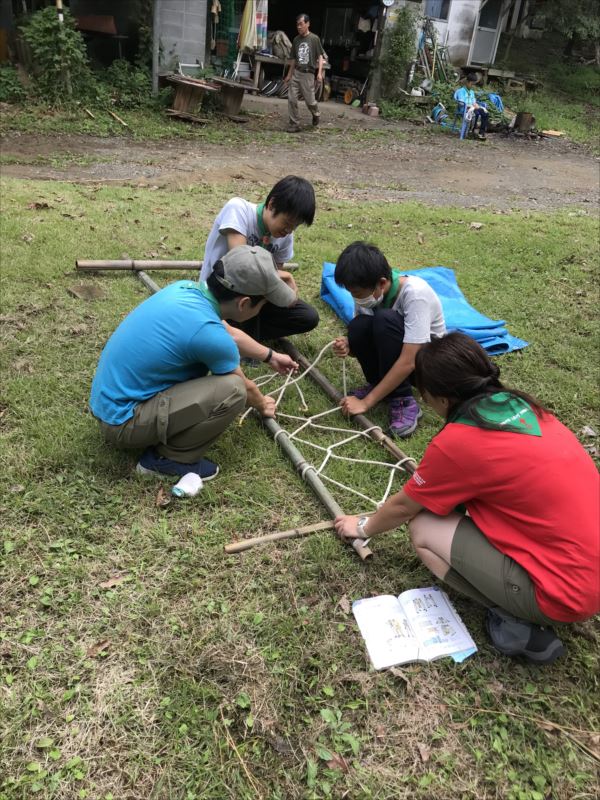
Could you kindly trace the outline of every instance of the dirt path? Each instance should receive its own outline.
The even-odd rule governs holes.
[[[283,134],[286,108],[282,101],[268,98],[248,98],[243,105],[252,114],[243,131],[248,134],[246,143],[234,144],[207,143],[201,140],[141,141],[65,135],[53,137],[30,134],[8,134],[2,141],[3,175],[27,178],[67,180],[81,182],[174,186],[198,182],[224,182],[234,179],[270,184],[283,175],[294,171],[320,183],[332,196],[343,198],[411,200],[442,206],[510,208],[547,208],[594,203],[598,201],[598,159],[582,149],[561,140],[517,140],[491,135],[486,143],[467,141],[408,123],[392,123],[366,117],[357,110],[335,103],[322,104],[322,124],[317,131],[309,129],[299,134]],[[261,133],[268,130],[273,141],[266,143]]]

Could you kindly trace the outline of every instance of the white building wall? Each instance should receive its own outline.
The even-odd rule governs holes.
[[[189,64],[204,63],[206,59],[207,0],[158,0],[159,4],[160,56],[159,72],[164,72],[174,70],[179,62]]]
[[[468,63],[469,51],[480,6],[480,0],[452,0],[450,5],[449,14],[447,22],[436,21],[435,25],[440,35],[440,42],[448,46],[448,56],[451,63],[456,66],[463,66]]]

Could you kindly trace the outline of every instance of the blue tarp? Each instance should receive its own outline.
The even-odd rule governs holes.
[[[428,267],[416,270],[402,270],[402,274],[418,276],[425,280],[436,292],[440,298],[448,331],[458,330],[474,338],[491,355],[499,355],[526,347],[528,343],[511,335],[506,328],[504,320],[492,320],[480,313],[469,304],[458,286],[453,270],[443,267]],[[348,323],[354,315],[354,303],[349,292],[335,283],[334,276],[335,264],[324,262],[322,274],[321,296],[344,322]]]

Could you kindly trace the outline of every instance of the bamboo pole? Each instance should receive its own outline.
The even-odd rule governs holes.
[[[394,441],[364,415],[359,414],[352,417],[353,421],[366,431],[371,439],[380,444],[399,461],[404,461],[402,468],[412,476],[416,468],[415,462],[400,449]],[[313,380],[336,404],[342,399],[342,395],[319,370],[313,367],[308,374]],[[280,347],[306,370],[311,362],[302,355],[293,344],[286,339],[279,339]]]
[[[314,467],[306,461],[302,454],[295,446],[286,431],[272,418],[262,418],[262,422],[267,430],[282,449],[299,472],[302,480],[309,485],[317,497],[332,517],[344,514],[342,510],[321,480]],[[363,561],[370,559],[373,555],[372,551],[359,540],[355,539],[349,543]]]
[[[227,544],[223,547],[226,554],[233,554],[253,548],[255,546],[271,542],[301,537],[325,530],[331,530],[334,526],[333,520],[329,520],[310,525],[264,535]]]
[[[140,280],[152,293],[156,293],[160,291],[160,288],[143,270],[137,271],[137,275]]]
[[[86,260],[77,259],[75,268],[79,271],[101,271],[108,270],[112,271],[121,270],[167,270],[200,269],[203,261],[193,260]]]

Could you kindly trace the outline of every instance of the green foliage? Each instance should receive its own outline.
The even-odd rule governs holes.
[[[80,33],[76,30],[73,18],[66,8],[64,14],[64,24],[59,23],[58,15],[55,7],[48,7],[35,13],[27,19],[22,28],[23,37],[31,48],[34,66],[33,85],[35,93],[50,103],[60,103],[70,96],[83,98],[88,95],[94,83],[91,73],[84,41]]]
[[[548,85],[571,97],[600,107],[600,70],[590,65],[578,65],[555,62],[549,65],[545,76]]]
[[[381,116],[387,119],[400,120],[415,119],[422,115],[421,109],[409,103],[400,103],[389,100],[382,99],[379,104]]]
[[[0,102],[13,103],[21,102],[26,99],[27,94],[19,79],[17,70],[11,65],[4,64],[0,66]]]
[[[114,104],[121,108],[127,109],[138,108],[154,104],[154,99],[151,94],[151,74],[146,68],[134,66],[124,59],[114,61],[104,72],[99,75],[99,80],[101,84],[101,91],[107,93]]]
[[[152,59],[153,33],[152,29],[153,23],[153,0],[133,0],[132,13],[132,17],[136,22],[139,40],[137,53],[135,61],[136,65],[141,68],[150,68]]]
[[[570,39],[576,36],[582,41],[598,42],[600,38],[600,19],[597,0],[571,0],[567,3],[562,0],[546,0],[543,6],[542,11],[548,27],[561,33]]]
[[[383,98],[392,99],[398,94],[398,90],[404,83],[408,68],[415,55],[416,29],[417,17],[408,7],[404,7],[399,10],[397,19],[392,29],[386,32],[383,47],[383,51],[380,61]]]

